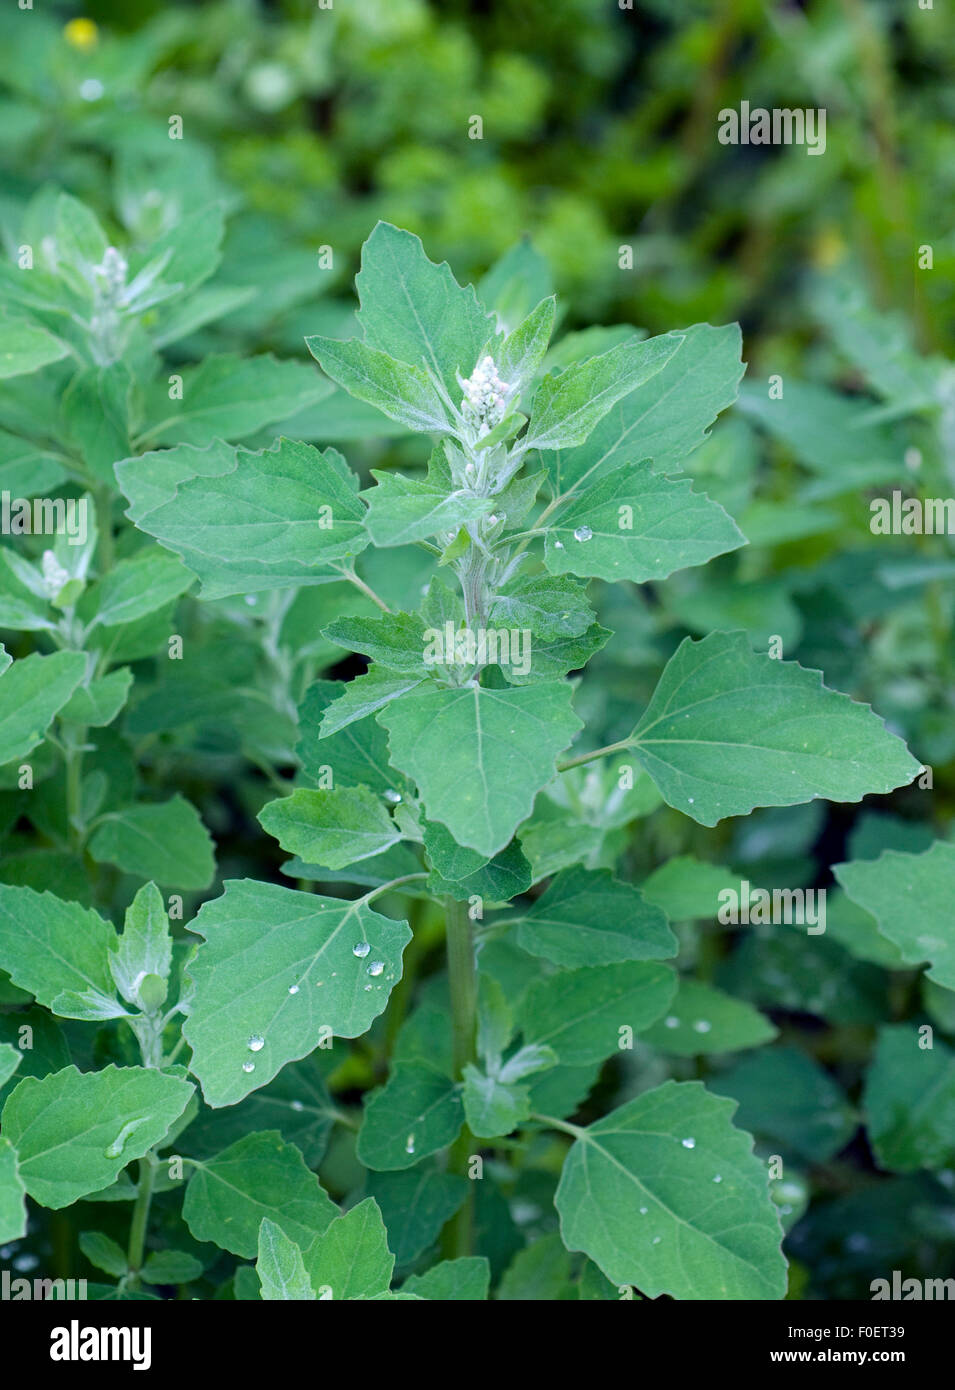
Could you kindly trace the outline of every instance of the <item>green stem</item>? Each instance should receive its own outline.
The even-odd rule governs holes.
[[[568,769],[620,751],[624,751],[632,746],[630,740],[622,740],[617,742],[586,753],[581,754],[569,759],[563,760],[557,764],[557,771],[562,772]]]
[[[64,732],[66,787],[66,807],[69,842],[72,849],[77,852],[81,850],[85,832],[82,817],[82,770],[83,754],[82,749],[86,739],[86,728],[79,726]]]
[[[452,1020],[453,1072],[456,1079],[461,1079],[465,1066],[474,1060],[477,1007],[477,976],[471,926],[466,905],[446,897],[446,932]],[[467,1195],[463,1205],[447,1225],[442,1235],[442,1247],[446,1258],[458,1258],[472,1254],[474,1234],[474,1184],[469,1180]],[[450,1149],[448,1171],[466,1176],[475,1141],[466,1126]]]
[[[375,591],[357,575],[353,568],[342,568],[341,572],[344,578],[350,582],[370,599],[386,614],[390,614],[391,610]]]
[[[475,1041],[477,986],[475,958],[471,927],[466,904],[446,897],[446,934],[451,1004],[454,1077],[460,1079],[465,1066],[475,1059]]]
[[[584,1134],[585,1130],[566,1121],[543,1114],[535,1113],[530,1118],[551,1128],[562,1131],[575,1138],[579,1138]]]
[[[148,1152],[139,1162],[139,1177],[138,1190],[132,1217],[128,1247],[127,1260],[132,1275],[131,1284],[138,1283],[138,1274],[143,1262],[146,1234],[155,1178],[157,1162],[152,1152]]]
[[[111,515],[111,496],[108,488],[98,488],[94,496],[98,534],[98,565],[101,576],[109,573],[114,564],[114,548]]]

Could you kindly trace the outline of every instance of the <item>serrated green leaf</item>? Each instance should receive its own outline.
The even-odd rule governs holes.
[[[615,881],[608,870],[591,871],[577,866],[561,871],[528,911],[516,919],[518,944],[523,950],[569,969],[637,960],[665,959],[677,953],[677,942],[662,911],[645,900],[637,888]]]
[[[622,1046],[629,1047],[629,1036],[621,1031],[627,1029],[638,1035],[665,1012],[676,990],[676,976],[671,968],[654,963],[627,961],[619,964],[590,967],[556,974],[533,984],[519,1008],[516,1020],[523,1031],[525,1041],[552,1046],[562,1064],[580,1066],[609,1057]]]
[[[572,687],[559,681],[520,689],[496,690],[474,687],[421,690],[382,709],[376,718],[388,730],[391,761],[418,784],[429,820],[443,823],[459,843],[491,858],[506,846],[518,825],[530,814],[536,793],[554,776],[556,756],[566,748],[581,723],[571,707]]]
[[[107,996],[112,995],[114,987],[109,968],[109,949],[116,939],[114,928],[97,913],[74,902],[66,902],[47,892],[40,894],[28,887],[0,884],[0,967],[8,972],[15,983],[36,997],[39,1003],[50,1009],[56,996],[65,991],[81,994],[88,991]]]
[[[306,344],[327,375],[354,397],[371,405],[392,420],[410,430],[428,433],[447,434],[453,429],[452,418],[433,382],[423,369],[413,364],[404,363],[358,339],[341,341],[315,335],[306,338]]]
[[[704,563],[745,543],[745,538],[721,506],[693,489],[689,479],[673,479],[653,472],[648,463],[625,465],[606,475],[559,511],[548,524],[544,557],[547,568],[554,574],[573,573],[584,577],[593,576],[612,581],[626,579],[636,582],[661,580],[680,569]]]
[[[261,1285],[261,1298],[266,1301],[279,1300],[313,1301],[317,1298],[306,1271],[301,1247],[288,1238],[278,1225],[264,1217],[259,1230],[256,1269]]]
[[[334,787],[365,785],[378,792],[401,793],[408,790],[406,780],[388,764],[387,734],[371,717],[355,720],[328,736],[319,733],[324,716],[334,702],[349,688],[342,682],[319,680],[310,686],[299,708],[299,739],[296,750],[301,761],[304,776],[317,786],[328,785],[329,773]]]
[[[433,1244],[445,1224],[464,1203],[467,1193],[467,1179],[452,1174],[419,1167],[413,1170],[392,1172],[374,1172],[369,1175],[368,1189],[376,1201],[383,1217],[388,1235],[388,1247],[394,1255],[397,1267],[405,1266]]]
[[[9,1095],[2,1113],[4,1133],[17,1150],[21,1176],[29,1194],[42,1205],[58,1209],[109,1185],[132,1159],[140,1158],[164,1137],[186,1107],[195,1089],[190,1082],[149,1068],[108,1066],[95,1073],[80,1073],[73,1065],[40,1079],[26,1077]]]
[[[412,1275],[402,1284],[402,1291],[416,1294],[421,1298],[438,1301],[484,1301],[488,1298],[490,1278],[490,1268],[487,1258],[480,1256],[473,1256],[438,1262],[422,1274]]]
[[[446,531],[456,531],[467,522],[477,520],[491,511],[496,499],[471,495],[453,488],[430,470],[427,479],[409,478],[397,473],[372,470],[378,486],[361,493],[368,506],[366,526],[374,544],[381,547],[391,547],[415,543]]]
[[[715,633],[699,642],[685,639],[664,670],[652,698],[629,741],[668,804],[708,827],[728,816],[748,814],[755,806],[788,806],[822,797],[835,801],[858,800],[869,793],[885,793],[912,780],[921,767],[870,708],[824,686],[821,673],[751,652],[745,633]]]
[[[180,480],[173,497],[160,502],[138,518],[137,525],[178,554],[202,582],[204,599],[304,583],[325,582],[334,572],[329,565],[359,553],[369,542],[363,523],[365,508],[358,496],[358,481],[339,453],[281,439],[269,450],[255,453],[237,449],[232,468]]]
[[[642,1036],[643,1041],[667,1054],[679,1056],[697,1056],[712,1053],[737,1051],[771,1042],[778,1034],[776,1028],[752,1006],[702,982],[682,979],[664,1017],[651,1026]]]
[[[340,697],[330,704],[323,715],[319,733],[322,738],[332,735],[356,721],[364,719],[420,686],[425,678],[418,676],[398,675],[386,669],[373,666],[366,672],[347,683]]]
[[[453,397],[457,390],[456,373],[469,377],[496,326],[477,299],[473,288],[458,285],[447,263],[435,264],[428,259],[419,238],[386,222],[379,222],[362,248],[362,265],[355,284],[362,304],[357,316],[368,345],[406,363],[430,368]]]
[[[24,318],[5,317],[0,320],[0,379],[10,378],[33,372],[68,355],[70,351],[68,344],[57,338],[40,325]]]
[[[89,1231],[80,1233],[78,1239],[79,1248],[88,1260],[98,1268],[117,1279],[124,1277],[128,1270],[128,1262],[125,1253],[117,1243],[101,1232]]]
[[[169,397],[165,383],[153,390],[141,442],[204,446],[217,439],[240,440],[322,399],[327,387],[306,364],[292,361],[282,362],[270,356],[243,358],[234,354],[208,356],[199,366],[183,370],[181,397]]]
[[[140,1271],[140,1275],[144,1282],[154,1285],[168,1285],[188,1283],[202,1276],[203,1268],[201,1262],[189,1253],[168,1249],[150,1253],[146,1259]]]
[[[167,802],[144,804],[104,813],[90,839],[87,850],[95,861],[115,864],[125,872],[181,891],[207,889],[212,882],[215,872],[213,844],[195,808],[177,794]]]
[[[156,884],[149,882],[140,889],[125,913],[124,931],[110,948],[109,966],[112,977],[122,997],[132,1004],[141,1005],[139,989],[145,976],[152,976],[164,981],[168,980],[171,967],[172,943],[165,906]]]
[[[955,897],[955,846],[938,840],[930,849],[920,854],[884,851],[877,860],[863,860],[834,866],[833,872],[850,899],[874,918],[882,935],[897,946],[905,962],[913,966],[929,961],[928,977],[946,988],[955,990],[955,932],[952,927],[951,905]]]
[[[338,619],[323,630],[323,636],[344,648],[361,652],[379,667],[401,674],[421,676],[427,674],[425,659],[426,638],[423,620],[417,615],[398,612],[375,617],[349,616]]]
[[[80,652],[60,651],[49,655],[32,654],[8,666],[0,676],[0,764],[24,757],[41,742],[54,716],[65,705],[85,674],[87,658]]]
[[[615,403],[659,372],[674,354],[683,340],[677,333],[646,340],[634,337],[587,361],[570,366],[565,371],[545,377],[535,396],[526,438],[526,447],[541,450],[554,450],[582,444],[596,425]]]
[[[59,714],[60,719],[85,726],[104,727],[112,723],[126,703],[133,679],[131,670],[127,667],[121,667],[100,678],[92,680],[89,685],[79,685]]]
[[[338,1210],[320,1184],[316,1175],[308,1170],[297,1147],[284,1143],[277,1132],[269,1131],[248,1134],[215,1157],[197,1165],[186,1190],[181,1213],[195,1240],[212,1242],[245,1259],[255,1258],[258,1248],[258,1233],[263,1217],[273,1221],[289,1239],[304,1248],[338,1216]]]
[[[586,484],[594,484],[615,469],[639,459],[651,459],[656,471],[677,471],[689,455],[705,440],[707,429],[720,412],[735,401],[742,373],[740,328],[735,324],[714,328],[707,324],[698,324],[681,331],[682,341],[665,365],[646,382],[625,396],[605,417],[582,446],[544,455],[558,495],[578,490]]]
[[[220,898],[204,903],[190,928],[206,939],[188,968],[196,990],[183,1031],[193,1051],[192,1071],[200,1080],[206,1102],[213,1106],[229,1105],[270,1081],[285,1063],[303,1057],[317,1047],[325,1028],[338,1037],[355,1037],[366,1031],[385,1007],[394,981],[400,977],[402,951],[412,935],[406,924],[375,913],[366,903],[322,897],[252,880],[230,880]],[[369,947],[356,956],[354,947]],[[372,974],[368,967],[383,967]]]
[[[566,1158],[556,1198],[563,1240],[570,1250],[583,1250],[615,1286],[636,1285],[647,1298],[667,1294],[680,1299],[782,1299],[786,1289],[786,1263],[780,1251],[781,1232],[764,1165],[753,1155],[751,1137],[732,1125],[733,1104],[708,1093],[699,1082],[668,1082],[617,1109],[579,1133]]]
[[[955,1052],[943,1042],[935,1038],[927,1048],[920,1030],[905,1024],[881,1028],[874,1060],[866,1075],[863,1102],[867,1127],[879,1167],[896,1172],[910,1172],[925,1169],[935,1170],[948,1167],[955,1157]]]
[[[109,627],[135,622],[160,608],[189,588],[194,581],[194,575],[174,557],[156,547],[131,559],[120,561],[91,591],[87,601],[95,613],[94,624]]]
[[[312,1285],[320,1297],[336,1300],[372,1298],[388,1289],[395,1260],[387,1245],[387,1234],[380,1210],[374,1198],[367,1198],[345,1214],[335,1218],[322,1233],[318,1235],[304,1252],[304,1264]]]
[[[452,1143],[459,1133],[463,1120],[461,1097],[450,1077],[431,1067],[403,1063],[395,1066],[385,1086],[366,1099],[364,1117],[357,1144],[357,1156],[366,1167],[377,1170],[398,1170],[410,1167]]]
[[[465,1114],[469,1130],[478,1137],[491,1138],[508,1135],[531,1115],[530,1092],[526,1086],[505,1083],[499,1076],[489,1075],[472,1064],[465,1066],[463,1098]]]
[[[310,863],[341,869],[350,864],[380,853],[401,840],[400,832],[377,796],[364,786],[329,790],[297,788],[290,795],[268,803],[258,815],[258,820],[268,834],[274,836],[284,849]]]

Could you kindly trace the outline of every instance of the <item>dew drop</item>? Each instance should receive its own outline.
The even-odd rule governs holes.
[[[101,99],[105,92],[105,88],[103,84],[99,79],[93,78],[87,78],[79,85],[79,94],[82,100],[88,102],[95,102]]]
[[[641,1215],[647,1214],[648,1208],[644,1206],[639,1209]]]
[[[405,1145],[405,1152],[410,1155],[415,1153],[415,1146],[414,1133],[408,1135]]]
[[[289,987],[288,992],[291,995],[296,995],[299,991],[300,986],[296,984]]]
[[[701,1019],[695,1021],[693,1024],[693,1030],[701,1034],[704,1034],[710,1031],[712,1026],[710,1022],[706,1020]]]
[[[384,799],[393,804],[399,804],[402,800],[402,796],[396,789],[388,788],[383,793]]]
[[[668,1028],[675,1028],[679,1026],[679,1019],[675,1016],[670,1015],[665,1020],[665,1026]]]
[[[296,1112],[301,1112],[304,1108],[303,1102],[299,1100],[294,1100],[290,1102],[290,1108]]]
[[[261,1051],[264,1046],[264,1038],[260,1035],[254,1034],[249,1037],[247,1046],[250,1051],[255,1052]]]
[[[661,1241],[661,1236],[655,1236],[652,1240],[652,1245],[657,1246]]]
[[[251,1061],[247,1061],[243,1063],[242,1068],[243,1072],[248,1073],[252,1073],[255,1069],[255,1063]]]
[[[373,988],[371,984],[366,984],[364,987],[365,992],[370,992]]]
[[[689,1138],[683,1138],[682,1143],[683,1147],[689,1149],[693,1149],[695,1146],[695,1139],[691,1137]]]
[[[712,1180],[715,1184],[721,1183],[722,1179],[721,1174],[715,1174]]]
[[[373,977],[380,976],[383,972],[385,967],[384,962],[380,961],[372,961],[367,968],[367,974]]]
[[[554,541],[554,548],[563,550],[564,546],[563,543],[559,540]]]
[[[688,797],[688,801],[689,805],[694,803],[694,798],[692,797]]]
[[[371,950],[370,945],[366,942],[358,942],[353,948],[353,953],[356,957],[361,959],[367,956]]]
[[[574,530],[573,534],[576,541],[581,542],[589,541],[593,535],[592,529],[586,525],[582,525]]]

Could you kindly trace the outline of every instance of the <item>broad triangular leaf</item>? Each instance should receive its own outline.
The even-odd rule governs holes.
[[[786,1291],[786,1263],[780,1251],[781,1232],[775,1206],[770,1199],[766,1167],[753,1155],[751,1137],[731,1124],[734,1103],[709,1094],[699,1082],[668,1082],[615,1110],[580,1133],[565,1161],[556,1199],[564,1242],[572,1250],[584,1250],[615,1286],[634,1285],[648,1298],[666,1294],[679,1299],[781,1299]]]
[[[220,898],[204,903],[190,928],[206,939],[189,968],[196,990],[183,1031],[193,1050],[192,1070],[200,1080],[206,1102],[213,1106],[231,1105],[272,1079],[285,1063],[306,1056],[328,1034],[353,1038],[366,1031],[386,1006],[389,993],[401,973],[401,954],[411,935],[406,923],[377,914],[365,902],[333,899],[252,880],[230,880]]]
[[[40,1079],[26,1076],[10,1094],[2,1112],[4,1135],[17,1149],[21,1179],[30,1195],[44,1206],[60,1208],[110,1185],[131,1160],[141,1157],[166,1134],[185,1109],[195,1090],[191,1082],[150,1068],[109,1066],[97,1072],[81,1073],[73,1065]]]
[[[685,639],[665,668],[650,703],[630,738],[638,758],[670,805],[709,827],[727,816],[746,815],[756,806],[785,806],[822,798],[837,801],[858,800],[869,793],[885,793],[912,780],[921,767],[870,708],[824,686],[820,672],[751,652],[746,633],[715,633],[699,642]]]
[[[505,847],[518,825],[530,815],[536,793],[554,776],[556,756],[565,749],[582,723],[571,708],[571,685],[556,681],[520,689],[494,690],[471,685],[458,689],[425,689],[390,705],[378,714],[378,721],[388,730],[392,763],[417,782],[429,819],[442,822],[460,844],[492,857]]]

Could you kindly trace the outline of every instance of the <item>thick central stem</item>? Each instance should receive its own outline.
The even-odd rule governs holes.
[[[472,931],[466,905],[446,897],[446,933],[452,1021],[453,1073],[456,1080],[462,1080],[464,1067],[475,1059],[476,1010],[477,1006],[477,981]],[[456,1258],[471,1255],[473,1246],[475,1192],[473,1182],[469,1180],[467,1196],[462,1206],[443,1230],[442,1246],[446,1258]],[[469,1178],[468,1167],[474,1141],[466,1125],[449,1152],[449,1171]]]
[[[460,1080],[465,1065],[474,1060],[476,1019],[477,981],[471,925],[466,904],[446,897],[446,935],[451,1005],[453,1049],[453,1065],[455,1079]]]
[[[128,1263],[131,1273],[131,1283],[134,1287],[138,1282],[144,1254],[146,1234],[156,1172],[157,1161],[149,1151],[139,1162],[139,1177],[138,1190],[132,1217],[128,1247]]]

